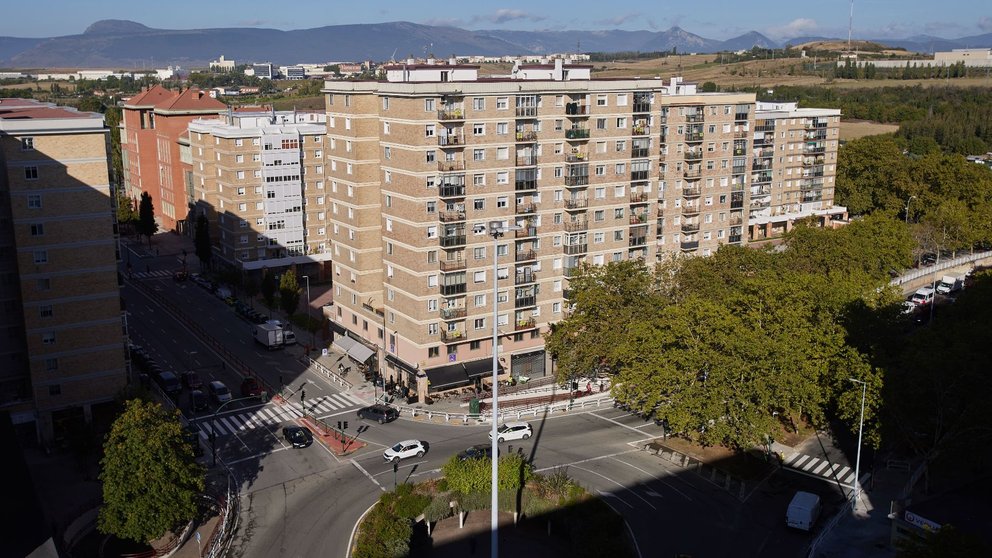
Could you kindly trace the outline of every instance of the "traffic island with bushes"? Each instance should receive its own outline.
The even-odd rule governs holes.
[[[606,556],[621,558],[634,556],[623,519],[599,499],[591,495],[568,476],[566,467],[556,468],[548,474],[534,474],[531,464],[518,454],[500,456],[499,479],[499,511],[512,515],[514,526],[501,528],[501,538],[524,537],[549,549],[545,556],[595,557]],[[399,556],[423,557],[457,555],[444,547],[453,543],[436,544],[431,535],[444,527],[450,532],[464,527],[468,516],[490,508],[491,461],[486,458],[462,460],[454,457],[443,466],[444,477],[415,484],[403,484],[384,494],[360,523],[351,556],[355,558],[389,558]],[[488,527],[485,541],[478,540],[477,533],[466,529],[465,538],[472,537],[471,548],[488,544]],[[486,512],[486,526],[490,515]]]

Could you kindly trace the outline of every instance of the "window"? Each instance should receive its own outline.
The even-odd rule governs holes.
[[[483,149],[474,149],[473,152],[473,160],[476,161],[481,161],[485,160],[485,150]]]
[[[28,208],[33,209],[38,209],[42,207],[42,199],[40,194],[28,194]]]
[[[615,174],[619,175],[623,175],[626,174],[626,164],[624,163],[617,163],[615,166]]]
[[[390,122],[386,121],[387,122],[383,122],[383,134],[385,135],[389,135],[390,133]]]
[[[485,135],[485,123],[474,123],[473,126],[473,134],[477,136]]]
[[[604,118],[598,118],[596,121],[596,129],[600,130],[604,130],[607,128],[606,119]]]
[[[33,253],[33,259],[35,264],[43,264],[48,263],[48,255],[46,250],[35,250]]]
[[[30,227],[30,232],[31,236],[40,236],[44,235],[44,225],[40,223],[38,224],[32,224]]]
[[[428,358],[435,358],[439,356],[439,347],[428,347]],[[436,334],[437,328],[436,324],[430,324],[428,328],[428,333],[432,335]],[[433,333],[431,330],[433,325]]]
[[[54,345],[56,341],[55,332],[46,332],[42,334],[42,343],[45,345]]]
[[[618,117],[616,120],[616,126],[618,129],[622,129],[626,128],[627,124],[626,125],[627,120],[626,117]]]
[[[497,110],[508,110],[508,97],[498,97],[496,100],[496,106]]]
[[[38,170],[37,166],[27,166],[24,168],[25,174],[25,178],[28,180],[36,180],[38,177]]]
[[[480,211],[485,209],[485,200],[483,199],[474,199],[473,202],[473,208],[474,210],[478,210]]]
[[[594,235],[593,243],[595,244],[599,244],[604,242],[605,240],[605,233],[603,232],[595,232]]]
[[[596,210],[594,213],[594,221],[598,221],[596,222],[603,221],[605,218],[605,211],[603,210]]]
[[[595,175],[598,176],[604,176],[605,174],[605,165],[596,165],[595,170]]]
[[[485,184],[485,175],[483,174],[474,174],[473,177],[473,185],[476,186],[484,186]]]
[[[435,105],[435,99],[425,99],[425,112],[432,112],[436,110]]]
[[[436,151],[434,150],[430,150],[426,152],[426,161],[427,163],[431,163],[436,162]]]
[[[34,146],[33,137],[22,137],[21,140],[21,151],[30,151],[34,150]]]
[[[618,93],[617,96],[617,106],[627,106],[628,102],[628,100],[627,102],[628,97],[626,93]]]
[[[484,283],[486,280],[486,273],[483,269],[483,271],[478,271],[474,272],[473,279],[474,283]]]
[[[496,124],[496,135],[508,135],[508,123],[501,122]]]
[[[485,319],[483,318],[476,318],[473,323],[474,327],[474,329],[479,330],[485,329]]]
[[[509,173],[504,171],[505,172],[497,172],[497,184],[503,185],[508,184],[509,180]]]
[[[486,250],[485,247],[477,247],[473,249],[473,256],[475,260],[481,260],[485,259]]]
[[[617,220],[622,220],[624,217],[624,208],[615,208],[614,211],[614,219]]]
[[[497,208],[504,208],[508,207],[508,198],[504,196],[502,196],[497,198]]]
[[[608,98],[606,94],[600,94],[602,95],[597,95],[596,104],[598,106],[607,106],[607,102]]]
[[[470,350],[475,351],[475,350],[479,350],[481,347],[481,342],[479,341],[471,341],[470,344]]]
[[[438,276],[435,274],[433,274],[428,276],[428,287],[431,288],[436,288],[438,284]]]
[[[509,158],[508,151],[508,147],[498,147],[497,150],[497,157],[496,155],[497,160],[508,160]]]
[[[40,305],[39,308],[39,317],[45,318],[53,316],[53,305]]]
[[[620,140],[616,141],[616,151],[619,152],[624,152],[626,149],[626,141],[624,140]]]
[[[427,229],[427,237],[428,239],[432,239],[437,238],[438,231],[438,227],[436,226],[429,226]]]
[[[382,106],[383,110],[388,110],[389,108],[389,97],[383,97],[382,100]]]
[[[594,195],[595,199],[605,199],[606,197],[606,188],[604,187],[597,187],[594,192]]]
[[[391,159],[391,147],[385,145],[384,150],[384,158],[388,160]]]
[[[436,208],[437,202],[435,201],[427,201],[426,204],[426,211],[428,214],[432,214],[436,212]],[[391,201],[391,196],[390,199]]]
[[[480,111],[485,110],[485,98],[479,97],[475,97],[477,98],[473,98],[473,110]]]
[[[45,361],[45,367],[46,371],[53,371],[58,370],[58,358],[46,358]]]
[[[557,314],[561,313],[561,303],[559,302],[554,302],[552,306],[552,313]]]

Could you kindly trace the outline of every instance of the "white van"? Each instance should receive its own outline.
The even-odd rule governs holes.
[[[919,289],[911,296],[910,301],[919,306],[924,306],[932,303],[935,295],[935,290],[931,287],[923,287]]]
[[[295,334],[293,331],[284,328],[283,333],[283,341],[284,345],[288,345],[295,344],[297,341]]]
[[[805,531],[810,531],[815,523],[821,511],[821,504],[819,495],[802,491],[797,491],[794,496],[788,507],[786,517],[787,526]]]

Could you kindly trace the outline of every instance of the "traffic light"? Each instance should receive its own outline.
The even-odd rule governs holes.
[[[337,426],[338,430],[342,430],[342,421],[337,421]]]
[[[348,429],[348,421],[344,421],[343,424],[343,429],[346,430]]]

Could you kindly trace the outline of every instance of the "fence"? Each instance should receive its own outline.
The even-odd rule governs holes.
[[[941,271],[988,258],[992,258],[992,251],[985,251],[961,256],[941,262],[929,267],[914,270],[889,281],[892,286],[899,286],[923,277],[933,277],[938,280],[937,273]]]
[[[228,471],[227,478],[227,488],[226,493],[215,500],[216,504],[222,511],[219,525],[207,540],[205,558],[213,558],[226,554],[237,528],[240,509],[239,492],[236,488],[236,483],[232,474]]]
[[[565,412],[576,409],[595,408],[613,405],[613,399],[609,397],[602,397],[587,401],[579,400],[550,404],[539,404],[520,408],[500,409],[498,420],[504,421],[511,420],[521,420],[527,418],[535,418],[545,413],[550,415],[556,412]],[[412,417],[425,416],[428,420],[432,420],[436,417],[443,417],[446,422],[459,421],[466,425],[470,422],[480,423],[492,421],[492,413],[457,413],[442,411],[435,411],[422,408],[397,405],[392,405],[402,413],[406,413]]]
[[[744,502],[747,495],[745,480],[734,476],[725,471],[657,442],[652,442],[644,445],[642,449],[659,457],[696,473],[716,486],[732,494],[736,494],[737,498]]]
[[[306,355],[306,359],[311,367],[315,368],[318,372],[330,380],[335,382],[343,388],[345,389],[349,389],[354,386],[342,377],[321,364],[317,361]]]

